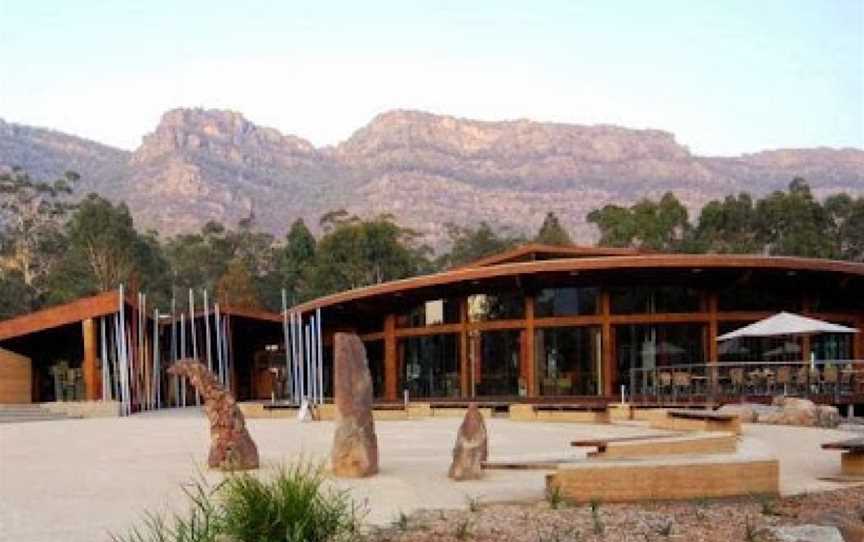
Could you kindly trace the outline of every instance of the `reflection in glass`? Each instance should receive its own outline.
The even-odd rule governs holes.
[[[593,315],[598,313],[599,305],[598,300],[600,291],[596,288],[585,288],[568,287],[564,288],[551,288],[542,290],[535,296],[535,316],[542,317],[584,315]]]
[[[813,337],[811,345],[813,354],[816,360],[850,360],[853,358],[852,351],[853,334],[821,334]],[[855,327],[850,323],[839,323],[846,326]]]
[[[633,286],[631,287],[618,287],[610,289],[610,307],[612,314],[627,314],[660,313],[670,312],[675,313],[700,311],[701,299],[698,291],[690,288],[672,287],[647,287]]]
[[[801,338],[793,337],[746,337],[742,338],[723,341],[718,344],[718,357],[721,362],[784,361],[799,361],[803,359]],[[754,322],[721,322],[718,329],[720,335],[740,328]]]
[[[421,327],[455,323],[459,323],[459,307],[458,300],[454,299],[438,299],[428,301],[415,306],[408,310],[398,315],[396,322],[399,328]]]
[[[537,376],[540,394],[545,396],[556,395],[597,395],[599,391],[600,329],[596,327],[561,327],[535,330],[535,358],[537,365]]]
[[[368,341],[364,342],[371,377],[373,386],[373,397],[380,398],[384,396],[385,391],[384,376],[385,378],[384,359],[384,340],[377,340],[375,341]],[[325,364],[325,368],[330,366]]]
[[[616,342],[617,374],[616,391],[620,385],[630,386],[630,368],[650,369],[673,365],[704,364],[705,356],[704,342],[707,329],[703,324],[669,324],[667,325],[621,325],[614,328]],[[644,381],[640,384],[647,387],[650,370],[639,373]]]
[[[469,321],[474,322],[478,322],[495,320],[518,319],[524,317],[525,302],[524,297],[521,293],[511,293],[486,294],[477,294],[469,296],[467,301]]]
[[[427,336],[406,338],[399,341],[400,364],[404,389],[408,390],[411,397],[456,397],[460,396],[459,353],[459,336],[455,334],[440,334]]]
[[[521,351],[521,330],[497,330],[491,331],[476,332],[471,336],[473,377],[475,396],[515,396],[519,394],[520,357]]]
[[[776,312],[784,310],[795,312],[801,309],[801,300],[800,291],[781,290],[767,285],[758,287],[742,285],[735,285],[718,292],[718,308],[722,311],[769,311]]]

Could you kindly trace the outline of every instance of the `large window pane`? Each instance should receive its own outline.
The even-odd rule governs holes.
[[[556,395],[595,395],[599,393],[598,378],[598,362],[600,354],[600,331],[598,327],[561,327],[535,330],[535,356],[540,394],[545,396]]]
[[[666,313],[695,312],[701,309],[701,299],[698,291],[690,288],[672,287],[648,287],[634,286],[632,287],[619,287],[610,289],[610,297],[611,313],[619,314]]]
[[[371,377],[373,386],[373,397],[378,398],[383,397],[385,392],[384,385],[384,341],[382,340],[364,342]]]
[[[704,340],[705,336],[705,326],[700,324],[672,324],[668,325],[623,325],[615,327],[616,352],[618,380],[615,384],[615,390],[621,385],[629,386],[631,369],[650,369],[672,365],[703,364],[705,360]],[[647,379],[646,372],[639,372],[639,378]]]
[[[585,315],[593,315],[598,313],[599,303],[599,290],[595,288],[582,288],[568,287],[566,288],[551,288],[541,290],[535,297],[535,317],[543,317]]]
[[[742,338],[723,341],[718,344],[718,354],[720,362],[783,361],[799,361],[803,359],[801,339],[796,337],[746,337]],[[724,334],[748,325],[754,322],[721,322],[718,327],[719,334]]]
[[[521,346],[521,330],[498,330],[477,333],[472,336],[472,357],[475,395],[480,396],[516,396],[519,392],[519,377]]]
[[[801,310],[801,296],[800,291],[787,291],[769,287],[736,286],[721,290],[718,294],[718,308],[722,311],[770,311],[774,312],[783,310],[796,312]]]
[[[853,334],[824,334],[813,337],[812,342],[812,351],[816,360],[849,360],[853,358],[852,351]],[[841,323],[841,325],[854,326],[850,323]]]
[[[459,307],[458,300],[454,299],[439,299],[429,301],[415,306],[410,309],[399,314],[397,318],[397,327],[403,328],[431,326],[444,324],[459,323]]]
[[[403,385],[409,392],[411,397],[458,397],[460,393],[459,360],[459,336],[454,334],[440,334],[427,336],[406,338],[399,341]]]
[[[524,313],[525,305],[524,296],[520,293],[511,293],[488,294],[476,294],[468,297],[468,313],[470,322],[476,322],[496,320],[517,319],[524,318]]]

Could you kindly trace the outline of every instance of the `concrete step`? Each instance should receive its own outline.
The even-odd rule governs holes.
[[[5,405],[0,405],[0,423],[13,423],[22,422],[63,420],[79,418],[51,411],[38,404],[7,404]]]

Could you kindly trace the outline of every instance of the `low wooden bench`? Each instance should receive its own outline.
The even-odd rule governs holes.
[[[838,450],[842,451],[841,458],[841,472],[843,476],[864,477],[864,437],[860,437],[843,441],[833,442],[822,444],[822,448],[828,450]]]
[[[721,413],[711,410],[667,410],[665,417],[659,417],[651,422],[651,428],[686,431],[713,431],[730,432],[737,435],[741,433],[740,419],[736,414]]]
[[[597,452],[605,452],[610,443],[628,442],[635,441],[668,438],[680,435],[676,434],[662,434],[660,435],[641,435],[625,437],[616,437],[600,439],[586,439],[571,441],[570,445],[573,447],[593,447],[597,449]]]
[[[556,491],[567,501],[577,503],[587,503],[592,501],[609,502],[676,500],[762,495],[778,496],[779,492],[779,462],[773,457],[735,453],[724,455],[695,455],[675,457],[662,457],[642,459],[622,459],[587,461],[559,465],[556,471],[546,476],[546,491]]]

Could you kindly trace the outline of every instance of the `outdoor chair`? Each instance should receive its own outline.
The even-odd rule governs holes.
[[[572,388],[572,382],[570,378],[564,377],[557,380],[557,386],[558,393],[563,395],[567,395],[571,394]]]
[[[751,393],[756,394],[764,386],[766,381],[764,373],[762,371],[754,370],[756,371],[751,371],[746,374],[746,381],[745,386]]]
[[[808,372],[808,368],[805,366],[801,366],[796,372],[794,380],[794,384],[797,389],[802,393],[806,394],[808,390],[809,385]]]
[[[847,365],[845,370],[840,371],[839,380],[839,393],[853,393],[854,389],[853,380],[853,370],[850,365]]]
[[[776,373],[775,380],[776,387],[779,389],[782,389],[784,394],[788,391],[788,389],[792,384],[792,375],[791,368],[787,366],[783,366],[778,368]]]
[[[689,373],[681,371],[675,371],[672,376],[674,387],[673,391],[677,395],[676,393],[691,394],[692,390],[692,381]]]
[[[661,395],[668,391],[672,391],[673,383],[672,374],[667,371],[661,371],[658,376],[659,376],[659,395]]]
[[[838,370],[836,366],[826,366],[823,370],[820,385],[820,391],[823,393],[832,393],[836,392],[839,380],[838,377]]]
[[[733,394],[740,394],[744,389],[745,384],[744,373],[744,368],[731,368],[729,374],[730,382]]]

